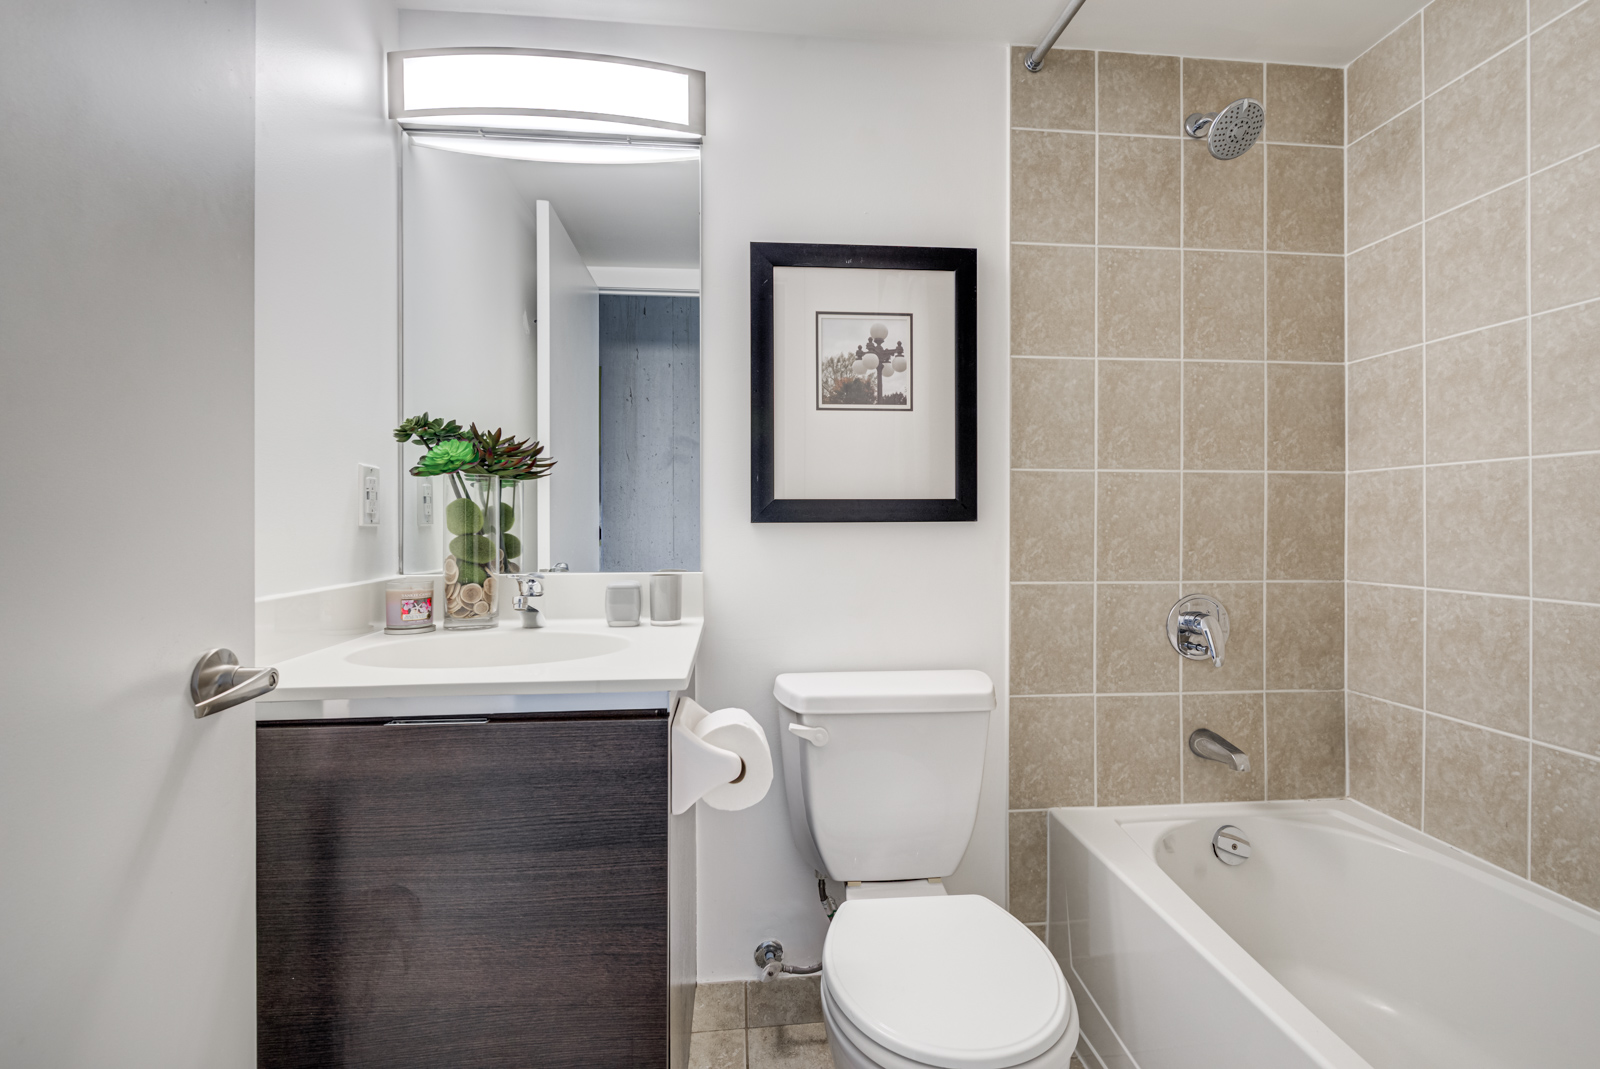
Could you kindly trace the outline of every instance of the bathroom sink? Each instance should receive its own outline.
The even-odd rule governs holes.
[[[344,659],[350,664],[379,668],[425,670],[504,667],[580,660],[618,652],[628,647],[629,640],[615,636],[541,629],[501,628],[487,631],[395,637],[381,645],[362,648],[349,653]]]

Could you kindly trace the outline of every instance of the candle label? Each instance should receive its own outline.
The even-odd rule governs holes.
[[[433,600],[431,595],[426,597],[401,599],[401,622],[432,620]]]

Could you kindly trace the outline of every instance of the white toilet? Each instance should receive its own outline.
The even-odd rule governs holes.
[[[777,677],[774,692],[782,707],[781,745],[791,826],[797,845],[819,873],[846,884],[846,895],[825,938],[822,980],[823,1015],[837,1069],[1067,1069],[1080,1030],[1075,1004],[1056,960],[1032,932],[989,899],[974,895],[947,895],[941,882],[962,859],[975,824],[993,694],[991,679],[978,671],[788,673]]]

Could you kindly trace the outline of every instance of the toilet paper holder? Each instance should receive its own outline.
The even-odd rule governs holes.
[[[671,785],[671,813],[676,816],[686,812],[702,797],[717,809],[742,809],[754,804],[765,794],[772,780],[772,762],[764,730],[742,710],[731,709],[710,713],[691,698],[683,697],[678,702],[670,734]],[[730,724],[738,724],[751,734],[752,745],[745,756],[702,738],[702,734],[717,734],[717,727],[727,728]],[[721,788],[744,784],[749,779],[748,788],[733,798]]]

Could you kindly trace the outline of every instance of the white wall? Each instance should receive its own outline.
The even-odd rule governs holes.
[[[251,659],[252,41],[255,17],[251,0],[53,0],[0,6],[0,387],[9,456],[0,470],[0,577],[7,608],[0,616],[0,1063],[8,1069],[241,1069],[255,1064],[253,730],[247,707],[196,721],[186,693],[189,671],[205,648],[227,646]]]
[[[538,485],[541,492],[540,524],[548,523],[548,548],[540,546],[539,567],[563,562],[574,571],[598,571],[600,506],[599,461],[599,354],[598,289],[552,203],[538,201],[540,236],[540,357],[548,366],[548,397],[542,398],[539,436],[557,465]]]
[[[387,118],[383,89],[384,52],[395,47],[396,19],[389,0],[258,0],[256,70],[256,591],[268,595],[372,578],[396,572],[399,452],[390,432],[396,424],[397,206],[397,130]],[[381,466],[382,522],[376,529],[357,526],[357,463]]]
[[[535,424],[534,336],[536,272],[535,213],[513,185],[507,160],[410,146],[405,147],[404,215],[405,335],[404,409],[408,417],[426,412],[486,430],[501,428],[520,437],[533,435]],[[402,514],[407,571],[438,571],[442,565],[443,514],[438,511],[432,528],[416,527],[415,478],[403,475],[408,502]],[[434,479],[439,510],[447,499],[443,479]],[[413,464],[423,451],[415,444],[405,450],[405,464]]]
[[[606,52],[685,65],[707,71],[708,129],[704,155],[703,436],[704,560],[708,621],[697,685],[705,705],[746,707],[773,733],[777,724],[771,681],[781,671],[891,667],[976,666],[1004,687],[1007,393],[1006,188],[1007,64],[1001,45],[868,43],[631,25],[407,12],[401,16],[406,47],[495,44]],[[972,524],[754,525],[749,522],[749,242],[756,240],[965,246],[979,249],[979,393],[980,519]],[[754,943],[768,935],[782,939],[792,961],[817,960],[825,932],[813,880],[791,843],[781,790],[776,786],[762,804],[739,813],[699,810],[699,970],[701,979],[750,977]],[[1004,898],[1006,740],[1001,715],[991,732],[983,805],[969,852],[950,887]],[[870,588],[852,582],[870,557],[884,583]]]

